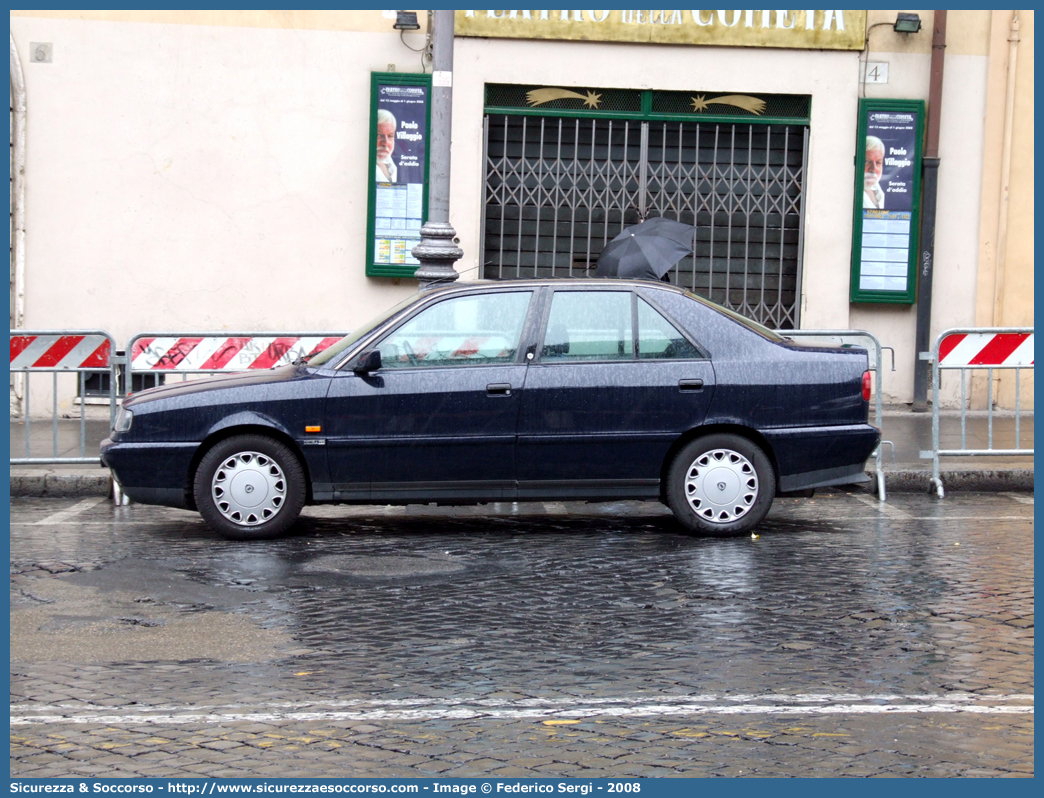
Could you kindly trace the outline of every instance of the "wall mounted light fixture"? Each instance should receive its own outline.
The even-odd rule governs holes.
[[[393,26],[394,30],[407,31],[419,30],[420,28],[416,12],[400,10],[396,11],[396,21]]]
[[[899,33],[917,33],[921,28],[921,20],[918,14],[914,13],[898,13],[897,18],[893,26],[894,30]]]

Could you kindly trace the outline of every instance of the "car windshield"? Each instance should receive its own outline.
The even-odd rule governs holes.
[[[720,305],[696,294],[688,290],[684,290],[686,294],[702,303],[711,307],[740,324],[770,340],[780,342],[786,339],[767,327],[726,307]]]
[[[323,366],[338,359],[343,352],[400,311],[419,300],[423,294],[419,292],[408,297],[375,318],[364,324],[359,328],[308,360],[308,365],[315,367]]]

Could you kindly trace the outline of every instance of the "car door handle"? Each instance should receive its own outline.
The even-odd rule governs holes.
[[[700,391],[703,389],[704,383],[702,379],[681,379],[678,384],[680,391]]]
[[[493,396],[511,396],[512,385],[508,383],[495,383],[487,385],[487,394]]]

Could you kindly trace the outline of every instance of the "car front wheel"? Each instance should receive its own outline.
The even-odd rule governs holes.
[[[690,532],[697,535],[724,537],[745,534],[761,522],[769,511],[775,494],[775,476],[772,466],[762,449],[751,441],[738,435],[721,433],[704,436],[689,443],[678,453],[669,469],[667,491],[668,504],[678,521]]]
[[[230,437],[215,444],[203,457],[196,472],[193,489],[196,505],[207,524],[225,538],[233,540],[271,539],[284,533],[297,519],[304,504],[306,489],[304,472],[294,453],[283,443],[263,435],[248,434]]]

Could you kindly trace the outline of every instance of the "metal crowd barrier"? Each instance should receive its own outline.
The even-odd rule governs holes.
[[[343,332],[228,332],[216,333],[211,331],[195,333],[174,332],[142,333],[134,336],[128,344],[125,357],[126,385],[131,385],[133,374],[171,375],[180,374],[185,381],[191,373],[199,375],[230,373],[269,368],[290,364],[300,357],[318,353],[347,334]]]
[[[86,457],[84,403],[80,408],[80,458],[58,457],[57,372],[80,372],[80,397],[84,396],[84,375],[93,372],[109,373],[110,426],[114,418],[118,399],[126,394],[135,374],[169,375],[179,373],[184,381],[191,375],[210,375],[270,368],[288,364],[300,357],[317,353],[349,333],[308,331],[273,333],[269,331],[225,332],[162,332],[137,334],[129,341],[123,361],[115,356],[114,339],[103,331],[33,331],[11,330],[11,372],[25,372],[24,404],[25,458],[11,458],[11,465],[30,464],[100,464],[100,457]],[[52,458],[30,458],[29,375],[30,371],[53,371],[54,375]],[[878,426],[883,426],[882,380],[884,348],[872,333],[860,330],[776,330],[778,334],[793,338],[833,338],[844,344],[851,338],[872,342],[873,354],[869,366],[875,374],[875,412]],[[879,500],[887,499],[880,444],[874,453]]]
[[[869,370],[875,373],[874,388],[874,401],[876,422],[883,434],[883,349],[892,350],[892,364],[891,371],[895,371],[894,352],[891,347],[882,347],[877,337],[868,331],[858,330],[774,330],[777,334],[793,339],[808,337],[836,339],[840,343],[849,345],[849,339],[863,339],[864,343],[868,341],[872,343],[873,353],[869,360]],[[875,460],[875,470],[879,501],[886,501],[886,487],[884,474],[882,448],[885,444],[895,447],[891,441],[883,440],[872,454]]]
[[[126,348],[124,370],[125,395],[132,386],[134,374],[169,375],[179,373],[183,381],[191,375],[216,375],[271,368],[290,364],[301,357],[315,354],[345,336],[345,332],[274,332],[269,331],[209,332],[172,332],[140,333],[131,339]],[[127,499],[113,481],[113,499],[115,504],[128,504]]]
[[[1021,447],[1021,430],[1022,410],[1020,376],[1024,369],[1033,370],[1034,354],[1033,327],[1013,328],[951,328],[939,334],[931,351],[919,354],[921,359],[930,359],[932,366],[933,403],[932,412],[932,450],[919,452],[921,459],[932,459],[931,483],[941,500],[945,495],[940,472],[940,456],[1034,456],[1033,448]],[[993,444],[994,434],[994,371],[999,369],[1015,371],[1015,411],[1014,448],[995,449]],[[940,440],[940,385],[942,371],[959,371],[961,380],[960,410],[961,428],[961,448],[942,448]],[[974,370],[987,371],[987,449],[969,449],[967,445],[968,374]]]
[[[189,374],[203,375],[239,372],[285,365],[301,357],[317,353],[344,336],[345,332],[322,332],[144,333],[134,336],[128,344],[125,357],[118,357],[113,337],[108,332],[97,330],[10,330],[10,372],[24,376],[22,400],[24,435],[24,457],[10,457],[10,465],[41,465],[46,464],[99,465],[100,456],[87,456],[85,382],[88,375],[97,373],[109,375],[109,426],[113,423],[119,399],[127,393],[133,383],[133,375],[144,373],[165,376],[177,372],[186,380]],[[59,454],[59,401],[58,376],[62,372],[79,374],[78,394],[80,401],[78,454],[71,456]],[[33,455],[32,432],[31,376],[35,372],[52,372],[51,426],[52,430],[51,452],[48,456]]]
[[[64,464],[100,465],[100,456],[88,457],[86,451],[85,381],[88,373],[110,374],[110,386],[115,384],[116,367],[114,338],[106,332],[97,330],[10,330],[10,372],[24,375],[22,403],[24,434],[24,457],[11,457],[10,465]],[[52,376],[52,406],[51,411],[52,443],[50,456],[31,456],[31,410],[30,375],[35,372],[50,372]],[[58,376],[61,372],[78,374],[80,404],[79,431],[79,456],[60,456],[58,426]],[[113,422],[116,409],[116,393],[110,389],[109,402],[109,425]]]

